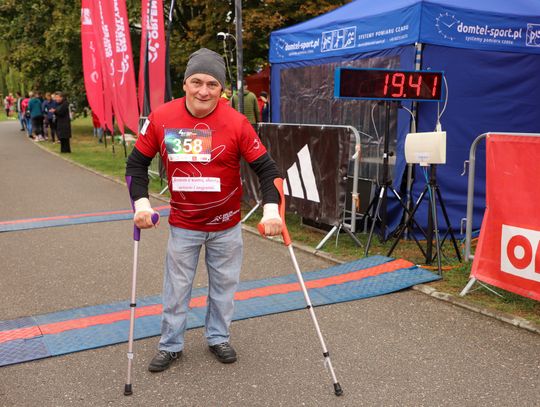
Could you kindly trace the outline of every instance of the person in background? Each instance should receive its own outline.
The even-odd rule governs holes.
[[[18,115],[18,119],[21,127],[20,131],[25,131],[26,129],[26,122],[24,116],[24,112],[22,108],[22,101],[24,100],[20,92],[16,92],[16,111]]]
[[[260,114],[257,101],[255,94],[248,90],[248,86],[246,83],[243,88],[244,88],[244,114],[255,129],[256,129],[258,121],[260,123]],[[238,111],[238,95],[234,95],[232,98],[232,107]]]
[[[15,111],[15,104],[16,100],[12,93],[10,91],[9,98],[9,115],[12,116],[14,111]]]
[[[261,122],[268,122],[269,120],[269,109],[268,96],[267,92],[263,91],[261,91],[260,95],[258,98],[258,104],[259,110],[261,113]]]
[[[25,97],[21,103],[21,106],[25,122],[25,127],[29,138],[32,138],[32,124],[31,119],[30,112],[28,108],[28,104],[30,100],[33,96],[33,92],[29,92],[29,94]]]
[[[10,98],[11,93],[10,95],[6,95],[6,96],[3,100],[4,106],[4,110],[7,118],[8,117],[9,119],[10,115],[12,102],[12,97]]]
[[[57,104],[57,108],[50,109],[54,114],[56,118],[57,132],[58,139],[60,140],[61,148],[60,153],[71,153],[70,143],[71,133],[71,121],[70,117],[69,104],[67,100],[62,92],[56,92],[54,97]]]
[[[226,86],[223,91],[219,100],[220,103],[229,104],[230,104],[231,99],[233,94],[230,86]]]
[[[13,96],[13,93],[9,93],[9,94],[7,97],[8,101],[8,105],[7,116],[10,117],[14,111],[15,99]]]
[[[34,137],[34,141],[38,142],[46,140],[43,136],[43,118],[42,103],[40,97],[40,93],[36,91],[29,101],[27,110],[29,110]]]
[[[44,126],[44,135],[46,139],[48,139],[49,129],[50,133],[51,142],[55,143],[56,133],[56,123],[54,115],[50,110],[57,107],[57,103],[52,97],[50,92],[45,93],[45,99],[42,104],[42,110],[44,113],[43,128]]]
[[[103,143],[103,129],[102,129],[100,121],[97,115],[92,111],[93,133],[94,137],[97,137],[99,143]]]

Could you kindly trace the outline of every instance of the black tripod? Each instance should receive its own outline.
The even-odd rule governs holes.
[[[406,212],[416,225],[421,229],[420,225],[418,225],[411,215],[407,207],[396,190],[392,187],[392,183],[389,172],[389,157],[393,155],[389,150],[390,126],[390,102],[387,101],[378,103],[380,104],[384,103],[385,107],[385,128],[384,137],[383,166],[383,179],[381,184],[377,187],[377,191],[365,212],[363,217],[364,223],[368,216],[372,219],[371,226],[365,250],[365,256],[368,256],[370,246],[374,231],[376,220],[380,218],[380,225],[381,239],[384,243],[386,239],[387,215],[387,198],[388,190],[391,191]],[[371,216],[370,212],[376,204],[375,211]]]
[[[442,276],[441,259],[441,247],[450,235],[457,257],[461,263],[461,257],[457,243],[446,209],[439,186],[436,181],[436,166],[432,164],[430,168],[429,180],[423,190],[416,202],[405,223],[399,229],[395,240],[388,253],[389,257],[401,239],[405,230],[409,229],[409,234],[414,237],[414,233],[412,233],[412,223],[419,224],[414,220],[414,216],[419,208],[422,201],[427,193],[429,198],[428,224],[427,233],[420,229],[427,241],[426,252],[419,246],[426,260],[426,264],[431,264],[434,258],[433,253],[433,238],[435,234],[435,255],[437,259],[438,273]],[[447,230],[442,240],[440,240],[437,215],[437,198],[447,226]]]

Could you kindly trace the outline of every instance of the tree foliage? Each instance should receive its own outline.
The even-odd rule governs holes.
[[[268,58],[270,35],[272,31],[304,21],[329,11],[349,2],[348,0],[242,0],[243,50],[244,73],[248,74],[258,71],[268,64]],[[206,0],[192,0],[181,2],[177,1],[175,5],[175,17],[171,45],[171,53],[174,64],[173,73],[176,78],[181,78],[182,70],[185,65],[190,54],[203,46],[224,53],[224,48],[221,40],[217,38],[217,32],[223,32],[235,35],[236,30],[235,21],[235,0],[210,1]],[[228,50],[234,49],[235,43],[227,42]]]
[[[0,40],[7,49],[7,58],[0,60],[0,66],[8,67],[11,71],[16,72],[20,79],[17,89],[9,89],[13,92],[18,91],[28,92],[28,88],[46,91],[65,90],[74,97],[84,98],[84,86],[82,78],[82,62],[80,40],[80,2],[75,2],[68,0],[21,1],[11,0],[4,0],[0,5]]]
[[[27,91],[29,87],[45,91],[63,90],[83,105],[85,98],[82,70],[80,35],[80,0],[0,0],[0,91]],[[223,41],[216,36],[219,31],[235,35],[235,0],[177,0],[174,5],[170,47],[170,62],[174,94],[180,92],[183,72],[189,55],[202,46],[224,53]],[[248,74],[257,71],[267,64],[270,32],[295,24],[326,12],[348,2],[348,0],[243,0],[242,5],[244,73]],[[140,41],[140,0],[127,0],[135,62],[138,64],[138,53]],[[165,18],[169,15],[171,0],[164,0]],[[227,50],[232,51],[235,45],[234,41],[227,43]]]

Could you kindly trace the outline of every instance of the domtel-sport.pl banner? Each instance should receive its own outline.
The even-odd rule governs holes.
[[[426,3],[419,3],[408,8],[392,11],[388,13],[333,24],[329,20],[329,24],[318,28],[289,33],[286,29],[271,34],[270,61],[276,63],[354,54],[400,46],[419,42],[453,47],[527,53],[540,53],[540,17],[511,16],[496,14],[483,14],[474,10],[454,9]]]

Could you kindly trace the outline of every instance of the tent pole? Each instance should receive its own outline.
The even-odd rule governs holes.
[[[407,210],[405,214],[404,221],[406,225],[409,219],[408,218],[413,206],[412,196],[413,172],[414,168],[413,164],[407,164],[406,196],[406,206]],[[415,61],[414,70],[422,70],[422,61],[423,43],[415,43]],[[411,107],[411,111],[414,118],[411,122],[410,128],[410,132],[413,133],[417,132],[417,128],[416,123],[418,119],[418,102],[414,100]],[[409,228],[407,228],[404,233],[405,240],[409,240]]]
[[[244,113],[244,103],[243,80],[243,53],[242,46],[243,48],[242,37],[242,0],[235,0],[235,8],[236,30],[236,46],[237,68],[237,86],[238,106],[238,110],[240,113]]]
[[[171,0],[167,25],[166,34],[166,50],[165,71],[166,69],[165,75],[166,81],[165,98],[165,102],[169,102],[173,99],[172,92],[172,82],[170,72],[170,54],[169,50],[170,46],[170,40],[172,27],[173,15],[175,4],[175,0]]]

